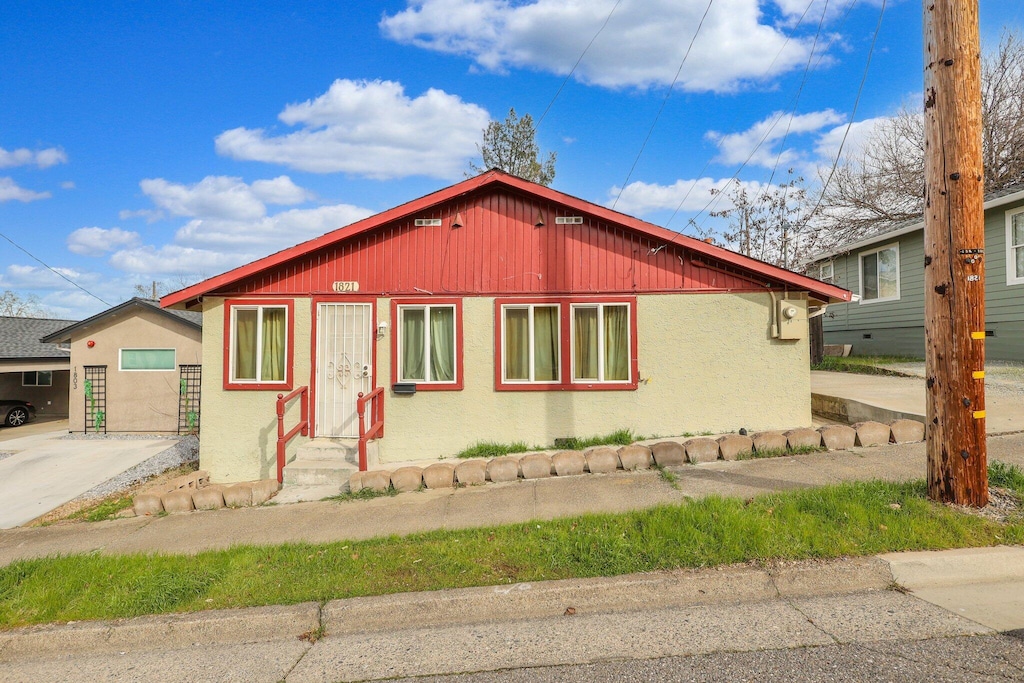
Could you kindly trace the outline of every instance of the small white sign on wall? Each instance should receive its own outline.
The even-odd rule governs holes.
[[[359,292],[359,283],[356,281],[335,281],[332,286],[333,292],[344,293]]]

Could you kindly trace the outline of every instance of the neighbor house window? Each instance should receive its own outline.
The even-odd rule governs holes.
[[[547,304],[505,305],[502,310],[502,340],[503,380],[509,383],[557,383],[560,379],[560,306]]]
[[[1024,209],[1019,209],[1015,211],[1007,213],[1007,285],[1024,284]]]
[[[397,351],[399,371],[397,381],[404,383],[454,385],[458,382],[458,345],[460,341],[456,333],[457,306],[453,303],[426,305],[397,305],[398,343]]]
[[[899,253],[898,244],[893,244],[860,254],[861,296],[861,300],[866,303],[899,299],[900,295],[899,274]]]
[[[228,301],[227,325],[226,388],[286,388],[291,376],[289,365],[292,357],[291,342],[292,302],[273,302],[257,303]]]
[[[30,371],[22,373],[22,386],[36,386],[45,387],[52,386],[52,371]]]
[[[573,380],[591,382],[628,382],[630,378],[630,317],[628,304],[573,304],[572,309],[572,336]]]
[[[834,283],[834,262],[830,261],[818,265],[817,279],[823,282],[830,283],[830,284]]]
[[[119,366],[120,371],[163,371],[174,370],[176,366],[175,349],[120,349]]]
[[[636,297],[609,297],[602,300],[562,297],[550,299],[500,299],[495,301],[495,388],[506,391],[558,391],[631,390],[637,388]]]

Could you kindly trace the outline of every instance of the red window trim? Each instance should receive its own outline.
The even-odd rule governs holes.
[[[289,391],[293,388],[294,376],[294,299],[264,299],[256,298],[254,299],[227,299],[224,303],[223,364],[223,389],[230,391]],[[285,367],[285,380],[281,382],[231,382],[231,331],[232,309],[240,306],[282,306],[286,307],[287,325],[287,333]]]
[[[494,302],[494,387],[496,391],[632,391],[637,389],[639,383],[637,317],[637,298],[628,296],[587,297],[510,297],[496,298]],[[630,381],[621,383],[603,382],[573,382],[571,375],[572,348],[571,343],[571,308],[573,304],[611,304],[628,303],[630,312]],[[560,353],[559,358],[561,377],[560,382],[542,383],[506,383],[503,378],[503,347],[502,307],[509,305],[523,305],[528,304],[559,304]]]
[[[391,300],[391,385],[402,382],[399,378],[398,339],[399,331],[398,306],[420,306],[453,305],[455,310],[456,376],[456,382],[450,383],[415,382],[417,392],[424,391],[462,391],[464,387],[463,298],[404,298]]]

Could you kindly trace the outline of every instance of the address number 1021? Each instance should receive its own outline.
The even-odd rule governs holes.
[[[356,281],[335,281],[332,286],[333,291],[338,293],[355,292],[359,291],[359,283]]]

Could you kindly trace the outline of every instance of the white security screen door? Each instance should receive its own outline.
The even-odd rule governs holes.
[[[359,393],[367,394],[373,389],[372,326],[372,308],[370,304],[320,303],[318,307],[317,327],[316,426],[316,436],[358,438],[357,399]]]

